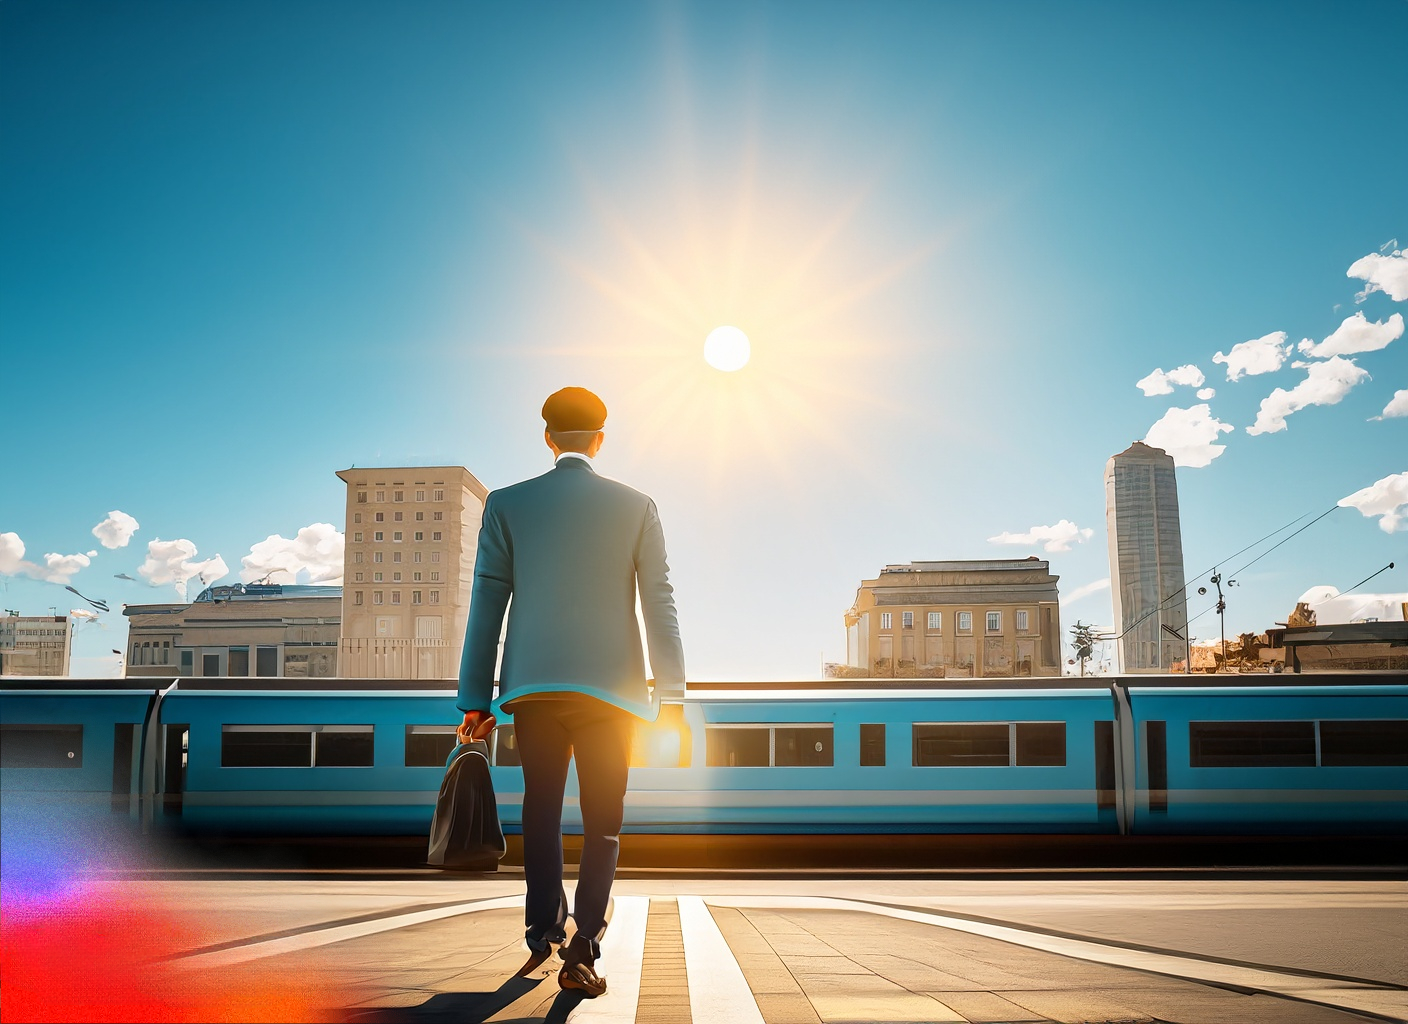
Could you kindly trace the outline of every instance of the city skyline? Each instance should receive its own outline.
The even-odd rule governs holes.
[[[74,674],[112,675],[126,628],[117,606],[175,599],[178,586],[255,579],[294,560],[308,583],[341,566],[345,466],[463,466],[492,490],[548,469],[538,408],[566,383],[598,390],[611,412],[598,468],[656,496],[669,548],[688,666],[697,678],[816,676],[823,661],[845,661],[844,609],[877,566],[912,561],[1039,556],[1061,577],[1061,619],[1112,627],[1102,467],[1138,439],[1176,456],[1193,637],[1216,637],[1218,617],[1191,596],[1215,566],[1240,584],[1228,592],[1227,633],[1266,630],[1312,588],[1346,589],[1395,560],[1365,591],[1407,597],[1408,369],[1402,321],[1408,296],[1408,205],[1395,181],[1408,148],[1376,83],[1408,26],[1401,2],[1343,8],[880,5],[689,5],[551,9],[319,4],[0,6],[1,290],[8,375],[0,425],[12,451],[0,505],[0,585],[6,606],[31,615],[77,608]],[[730,374],[703,362],[704,337],[725,324],[749,335],[752,361]],[[1241,575],[1240,566],[1328,511]]]

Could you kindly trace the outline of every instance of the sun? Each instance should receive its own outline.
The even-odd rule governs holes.
[[[731,326],[720,326],[711,331],[705,340],[704,351],[704,359],[711,366],[721,371],[728,372],[736,371],[744,367],[750,359],[751,349],[749,339],[742,330]]]

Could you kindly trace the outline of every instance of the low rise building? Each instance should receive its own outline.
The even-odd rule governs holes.
[[[863,581],[846,616],[848,675],[906,678],[1060,676],[1059,577],[1049,573],[1049,563],[1033,557],[1019,560],[929,561],[886,566],[877,578]]]
[[[307,678],[336,676],[341,617],[342,587],[328,586],[239,584],[206,588],[194,602],[125,606],[122,613],[130,620],[125,675],[131,677],[276,677]]]
[[[71,620],[66,616],[29,616],[7,615],[0,618],[0,676],[68,676],[70,671],[73,632]]]

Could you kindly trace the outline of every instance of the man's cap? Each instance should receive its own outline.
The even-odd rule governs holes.
[[[543,406],[542,413],[548,430],[555,432],[586,431],[598,431],[603,428],[607,415],[607,409],[599,397],[589,390],[578,387],[566,387],[550,395]]]

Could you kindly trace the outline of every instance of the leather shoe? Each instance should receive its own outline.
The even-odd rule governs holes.
[[[603,994],[607,989],[606,979],[595,972],[594,964],[586,962],[566,963],[558,974],[559,986],[564,990],[579,990],[585,993],[587,998],[594,998]]]

